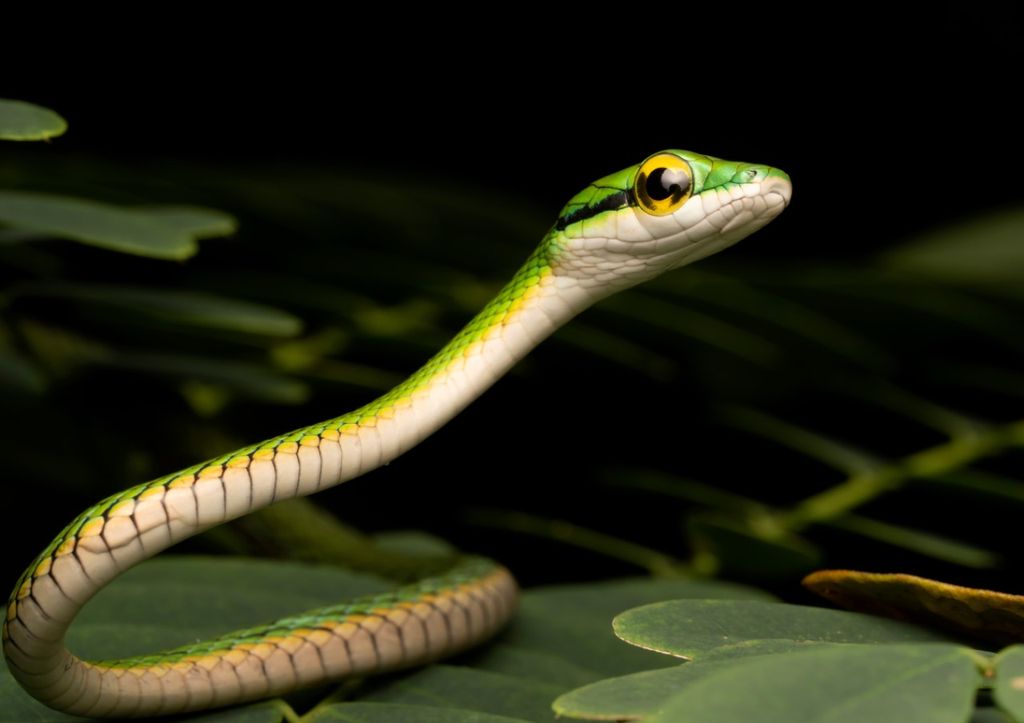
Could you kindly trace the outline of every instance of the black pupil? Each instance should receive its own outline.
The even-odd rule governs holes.
[[[686,193],[690,183],[689,176],[681,169],[675,169],[660,167],[651,172],[646,181],[646,190],[648,197],[655,201],[660,201],[670,198],[676,199],[680,198]]]

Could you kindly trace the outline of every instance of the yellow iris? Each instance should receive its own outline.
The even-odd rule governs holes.
[[[647,213],[658,216],[670,214],[678,209],[690,198],[692,191],[692,172],[688,163],[677,155],[669,153],[659,153],[650,157],[639,166],[633,182],[633,192],[639,206]]]

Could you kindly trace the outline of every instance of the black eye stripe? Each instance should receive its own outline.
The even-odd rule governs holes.
[[[578,208],[558,219],[555,226],[558,231],[564,230],[569,225],[596,216],[604,211],[615,210],[629,204],[629,194],[625,191],[621,191],[609,195],[596,203]]]

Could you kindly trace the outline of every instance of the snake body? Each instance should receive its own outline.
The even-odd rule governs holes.
[[[3,650],[11,673],[32,696],[57,710],[86,716],[152,716],[223,706],[276,695],[328,680],[415,665],[459,651],[492,635],[510,619],[516,607],[517,586],[507,569],[482,558],[466,558],[447,573],[389,593],[308,612],[208,641],[141,657],[99,661],[81,660],[64,647],[65,634],[77,613],[94,594],[123,571],[187,537],[280,500],[314,493],[365,473],[398,457],[451,419],[553,331],[598,299],[725,248],[769,222],[787,205],[792,190],[786,173],[768,166],[734,162],[672,149],[597,181],[572,198],[542,242],[499,294],[424,366],[385,395],[345,415],[256,444],[108,497],[80,514],[28,567],[11,594],[2,628]]]

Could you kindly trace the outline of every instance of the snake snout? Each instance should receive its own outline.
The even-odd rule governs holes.
[[[792,194],[792,185],[789,176],[784,172],[777,169],[772,169],[766,178],[762,183],[762,193],[767,196],[770,195],[776,195],[781,198],[784,207],[789,205]]]

